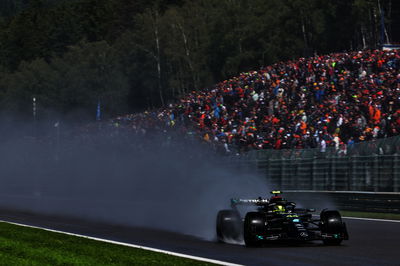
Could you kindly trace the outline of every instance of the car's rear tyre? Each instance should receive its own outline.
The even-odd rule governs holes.
[[[222,210],[218,212],[216,225],[217,239],[220,242],[225,242],[228,240],[238,240],[241,238],[242,232],[242,224],[240,216],[238,212],[231,210]]]
[[[261,241],[260,237],[264,234],[266,226],[266,217],[262,213],[254,212],[250,212],[246,214],[246,215],[244,223],[244,240],[246,247],[257,247],[261,245]]]
[[[338,238],[334,238],[324,239],[323,242],[326,245],[340,245],[343,239],[344,234],[347,234],[346,228],[344,222],[343,224],[341,216],[339,212],[335,210],[325,210],[323,211],[322,211],[320,216],[321,220],[320,225],[321,229],[321,233],[325,234],[334,235]]]

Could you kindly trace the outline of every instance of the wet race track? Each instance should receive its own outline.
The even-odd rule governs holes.
[[[149,229],[118,226],[63,218],[38,215],[2,210],[0,216],[1,220],[37,226],[118,241],[156,248],[186,254],[246,265],[400,265],[400,247],[399,242],[400,222],[392,222],[345,219],[351,240],[346,241],[340,246],[324,246],[320,240],[308,244],[298,245],[269,244],[260,248],[248,248],[238,244],[221,244],[214,242],[206,241],[190,236],[169,232]]]

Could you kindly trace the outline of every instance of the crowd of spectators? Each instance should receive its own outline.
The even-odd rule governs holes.
[[[329,147],[333,147],[339,152],[345,153],[348,147],[358,142],[399,135],[400,127],[400,51],[369,50],[346,53],[336,53],[284,62],[280,62],[257,71],[242,73],[238,76],[221,82],[210,88],[193,91],[181,98],[178,102],[161,109],[133,115],[122,116],[113,120],[113,125],[127,127],[136,134],[147,134],[153,130],[169,131],[172,127],[186,134],[196,134],[208,143],[212,143],[227,152],[241,153],[253,149],[295,149],[318,148],[323,152]]]

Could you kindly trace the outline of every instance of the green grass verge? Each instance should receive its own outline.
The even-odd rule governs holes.
[[[341,215],[347,217],[369,218],[380,219],[381,219],[400,220],[400,214],[384,213],[363,212],[347,211],[340,211]]]
[[[212,264],[173,256],[160,253],[113,244],[57,233],[0,222],[0,259],[1,265],[214,265]]]

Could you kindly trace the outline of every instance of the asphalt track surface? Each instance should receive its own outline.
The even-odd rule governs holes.
[[[259,248],[247,248],[242,245],[228,244],[222,244],[176,233],[143,228],[127,227],[79,220],[70,218],[41,215],[5,210],[0,210],[0,219],[2,220],[74,233],[150,247],[191,255],[246,265],[400,265],[400,223],[392,222],[356,220],[345,219],[351,240],[346,241],[340,246],[325,246],[319,241],[301,245],[269,244]]]

